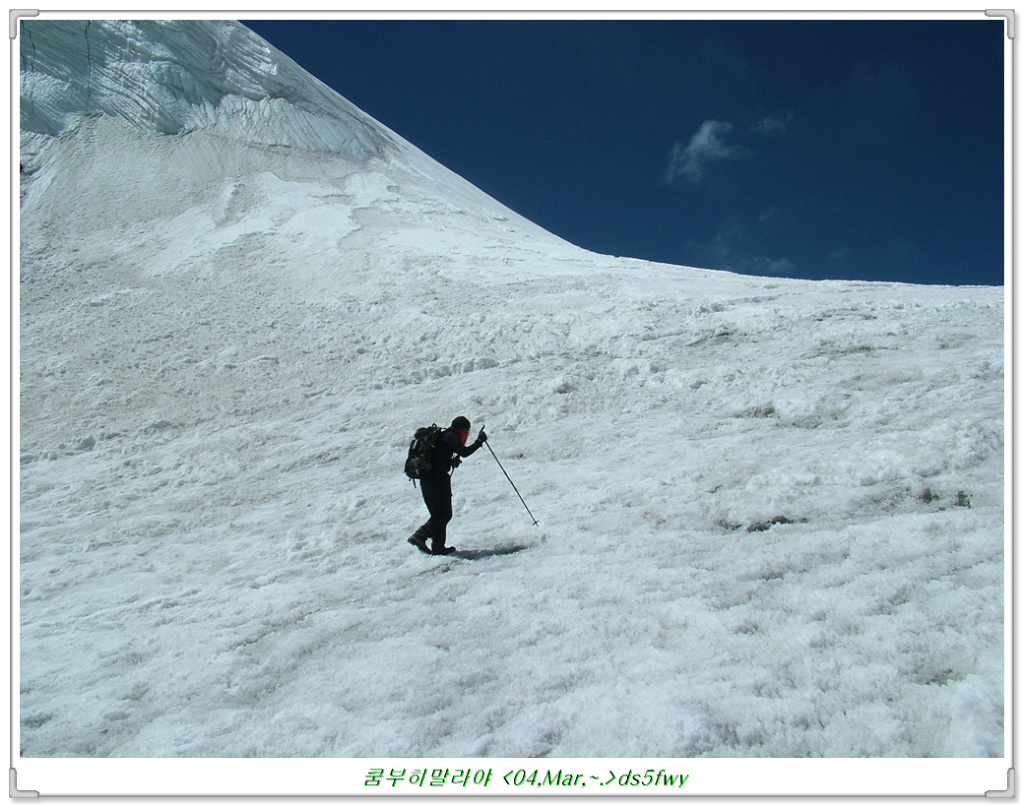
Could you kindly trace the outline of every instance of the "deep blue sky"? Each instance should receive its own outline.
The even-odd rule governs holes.
[[[753,274],[799,277],[997,285],[1003,284],[1003,20],[979,16],[973,20],[557,21],[242,20],[248,26],[360,108],[504,204],[574,244],[597,252]]]

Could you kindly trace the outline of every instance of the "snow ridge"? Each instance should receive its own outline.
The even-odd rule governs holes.
[[[1003,757],[1006,743],[1004,290],[755,278],[592,255],[546,233],[452,173],[349,107],[238,26],[226,23],[53,23],[24,24],[19,370],[19,744],[21,757],[645,758],[742,757]],[[401,468],[413,429],[461,414],[480,426],[539,522],[534,526],[491,456],[479,451],[457,471],[450,538],[464,557],[429,559],[405,543],[426,512]],[[280,132],[307,147],[267,147]]]
[[[360,162],[382,154],[392,140],[387,130],[300,68],[291,59],[234,21],[207,21],[29,20],[22,23],[21,72],[21,131],[58,136],[88,116],[114,116],[145,132],[174,135],[205,129],[258,144],[340,153]],[[45,35],[40,35],[40,25],[48,26]]]

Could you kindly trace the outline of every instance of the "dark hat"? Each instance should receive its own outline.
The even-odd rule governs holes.
[[[471,429],[471,422],[465,416],[459,416],[452,421],[451,428],[455,429],[466,430]]]

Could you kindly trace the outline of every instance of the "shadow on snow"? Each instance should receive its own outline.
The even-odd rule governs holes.
[[[458,550],[451,555],[455,557],[470,560],[476,560],[489,557],[514,554],[529,547],[525,544],[511,544],[488,549],[470,550]]]

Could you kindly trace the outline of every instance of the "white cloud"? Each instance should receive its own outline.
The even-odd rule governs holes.
[[[741,260],[735,270],[745,274],[763,276],[791,276],[795,269],[794,264],[788,259],[784,257],[775,259],[761,256]]]
[[[693,265],[705,266],[741,274],[765,277],[794,277],[798,267],[787,257],[772,257],[750,253],[756,249],[756,233],[752,233],[751,222],[741,216],[733,216],[720,221],[714,237],[710,243],[688,242],[687,247],[692,255]]]
[[[750,129],[753,133],[768,137],[783,135],[788,129],[789,124],[793,117],[792,112],[785,117],[773,116],[766,117],[754,124]]]
[[[751,156],[751,152],[742,146],[726,144],[725,138],[734,128],[731,123],[708,120],[703,123],[699,129],[685,146],[680,141],[675,144],[670,155],[670,161],[665,173],[665,181],[671,184],[681,177],[696,184],[702,180],[705,167],[709,163],[739,159]]]

